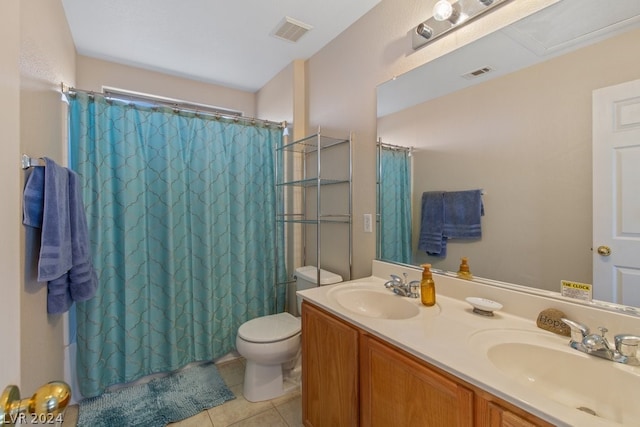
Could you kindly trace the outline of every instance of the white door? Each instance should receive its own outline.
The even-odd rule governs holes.
[[[596,90],[593,94],[593,283],[594,298],[640,308],[640,79],[629,82]]]

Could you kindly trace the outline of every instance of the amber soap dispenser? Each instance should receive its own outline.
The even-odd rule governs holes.
[[[421,292],[421,301],[423,305],[427,306],[431,306],[435,305],[436,301],[435,283],[432,276],[431,268],[431,264],[422,264],[423,269],[422,278],[420,286]]]
[[[468,260],[465,256],[461,258],[461,263],[459,267],[459,271],[457,272],[457,276],[460,278],[468,280],[472,280],[473,279],[473,275],[471,274],[470,269],[468,264]]]

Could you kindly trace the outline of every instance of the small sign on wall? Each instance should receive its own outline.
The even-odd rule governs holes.
[[[564,280],[561,280],[561,295],[567,297],[587,301],[592,301],[592,285],[583,283]]]

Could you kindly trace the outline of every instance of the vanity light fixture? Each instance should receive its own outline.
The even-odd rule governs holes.
[[[416,50],[483,14],[491,10],[512,0],[438,0],[435,4],[433,10],[433,16],[420,24],[411,31],[412,35],[412,48]]]

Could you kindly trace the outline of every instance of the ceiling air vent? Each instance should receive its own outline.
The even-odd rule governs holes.
[[[481,76],[494,70],[491,67],[487,66],[480,68],[470,72],[462,75],[463,78],[468,79],[473,79]]]
[[[287,16],[278,24],[278,25],[272,33],[272,35],[278,38],[291,42],[296,42],[308,31],[313,28],[312,26],[296,20]]]

